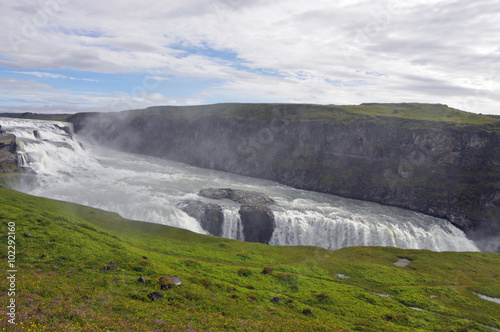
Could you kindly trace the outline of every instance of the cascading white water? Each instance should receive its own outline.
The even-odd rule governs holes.
[[[402,214],[397,216],[398,219],[404,217],[404,220],[397,220],[390,215],[372,214],[360,214],[353,212],[350,216],[342,213],[326,212],[321,213],[313,210],[307,210],[281,209],[274,211],[276,222],[276,228],[270,241],[270,245],[306,245],[317,246],[329,249],[335,249],[352,246],[391,246],[410,249],[428,249],[440,252],[444,248],[449,251],[473,250],[468,239],[464,237],[462,232],[444,220],[436,218],[430,223],[427,216],[407,211],[407,217]]]
[[[239,213],[240,212],[236,209],[223,208],[224,219],[222,227],[222,236],[228,238],[240,240],[240,241],[244,241],[243,228]]]
[[[476,246],[459,230],[445,220],[393,207],[342,198],[330,195],[294,189],[274,182],[189,166],[184,164],[151,157],[109,150],[89,143],[77,136],[73,137],[62,129],[72,125],[62,122],[12,119],[1,118],[0,122],[5,130],[17,136],[18,148],[23,164],[37,172],[37,184],[16,188],[21,191],[40,196],[83,204],[115,212],[127,218],[164,224],[188,229],[200,233],[206,233],[197,221],[176,207],[178,203],[187,200],[199,200],[224,205],[223,237],[244,240],[243,229],[236,203],[210,200],[196,195],[199,190],[205,188],[231,188],[262,192],[273,198],[277,203],[270,206],[275,216],[276,227],[270,242],[273,245],[310,245],[333,249],[349,246],[365,245],[392,246],[415,249],[428,249],[438,251],[477,251]]]

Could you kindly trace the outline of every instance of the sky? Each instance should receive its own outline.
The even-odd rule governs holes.
[[[496,0],[407,1],[357,0],[119,0],[40,0],[0,0],[0,112],[63,113],[117,111],[160,105],[192,105],[228,102],[260,102],[353,105],[372,102],[396,103],[403,102],[439,103],[470,112],[500,115],[500,3]]]

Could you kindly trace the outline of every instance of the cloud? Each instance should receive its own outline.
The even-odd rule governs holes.
[[[93,82],[98,82],[98,80],[85,78],[79,78],[71,77],[59,74],[55,74],[46,72],[42,72],[34,71],[30,72],[16,71],[8,71],[8,73],[13,73],[26,75],[30,75],[42,78],[52,78],[56,79],[59,78],[64,79],[79,80]]]
[[[209,81],[202,89],[193,90],[191,95],[173,95],[165,91],[149,91],[150,99],[144,98],[145,105],[155,100],[159,103],[186,101],[204,103],[236,100],[319,103],[399,102],[404,101],[437,102],[475,112],[500,114],[499,93],[500,63],[498,59],[500,8],[495,0],[470,1],[456,0],[398,2],[381,0],[337,1],[322,0],[272,1],[212,0],[173,0],[166,3],[151,0],[137,1],[129,0],[72,2],[65,0],[52,0],[42,5],[27,0],[20,0],[2,7],[3,17],[0,26],[6,37],[0,40],[0,65],[39,78],[70,79],[82,82],[82,88],[100,94],[99,85],[83,85],[94,80],[61,74],[66,69],[120,76],[126,73],[140,73],[156,77],[158,81],[182,84],[188,77]],[[131,82],[123,94],[133,89],[136,83]],[[67,94],[79,96],[77,91],[67,90]],[[161,99],[156,93],[169,97]]]
[[[178,98],[166,96],[160,93],[152,92],[150,93],[145,90],[140,90],[136,93],[125,93],[120,91],[116,91],[111,93],[89,92],[77,92],[64,89],[56,89],[47,84],[38,83],[30,81],[7,78],[0,77],[0,91],[2,91],[0,98],[0,112],[39,112],[62,113],[89,112],[97,112],[118,111],[142,108],[160,104],[183,105],[201,104],[202,100],[196,96],[191,98],[181,97]],[[142,91],[147,92],[142,95]]]

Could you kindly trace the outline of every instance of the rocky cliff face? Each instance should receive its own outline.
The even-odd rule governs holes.
[[[77,114],[68,119],[74,123],[76,132],[91,137],[101,144],[118,149],[176,160],[202,167],[217,169],[244,175],[275,180],[290,186],[401,207],[447,219],[464,230],[473,238],[480,238],[485,250],[498,250],[500,231],[500,121],[451,109],[443,105],[397,104],[342,107],[305,105],[243,104],[225,104],[197,107],[157,107],[144,110],[105,114]]]
[[[19,172],[20,168],[17,165],[16,140],[16,136],[12,134],[5,133],[0,136],[0,173],[8,173]]]

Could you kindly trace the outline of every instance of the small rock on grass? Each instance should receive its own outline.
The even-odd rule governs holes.
[[[152,301],[163,298],[163,294],[159,292],[154,292],[149,294],[146,296],[152,300]]]

